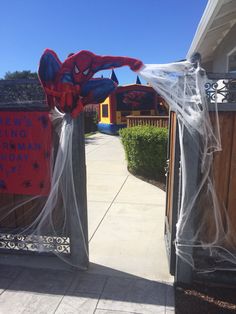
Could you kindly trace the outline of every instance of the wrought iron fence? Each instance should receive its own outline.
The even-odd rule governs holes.
[[[236,73],[207,73],[208,79],[209,79],[205,85],[206,94],[208,99],[210,103],[217,101],[217,103],[235,103],[236,101]]]

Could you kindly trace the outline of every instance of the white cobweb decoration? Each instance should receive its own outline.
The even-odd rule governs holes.
[[[75,186],[75,177],[80,175],[75,170],[73,164],[75,156],[73,156],[74,134],[78,134],[74,131],[77,126],[75,120],[71,118],[70,114],[66,114],[60,113],[57,109],[53,109],[50,114],[50,118],[53,126],[53,137],[51,171],[51,187],[50,192],[47,196],[37,195],[10,195],[5,206],[0,206],[0,224],[1,228],[5,225],[4,220],[15,221],[12,216],[17,216],[17,225],[6,230],[2,229],[0,233],[0,248],[5,251],[14,250],[16,254],[19,251],[25,251],[26,254],[37,253],[47,256],[56,255],[71,266],[81,269],[87,269],[88,253],[88,236],[86,226],[83,222],[85,216],[81,217],[81,213],[87,209],[78,203],[78,193],[86,193],[86,186]],[[77,143],[84,139],[76,138]],[[28,222],[23,221],[28,217]],[[22,210],[22,216],[19,211]],[[78,237],[80,240],[78,246]],[[86,198],[86,195],[81,196]]]
[[[219,204],[212,177],[212,163],[214,153],[221,150],[221,146],[217,107],[216,103],[210,119],[208,104],[206,98],[204,86],[206,82],[206,75],[203,69],[188,61],[159,65],[145,65],[138,74],[153,86],[156,91],[167,101],[171,110],[175,112],[178,120],[178,127],[181,163],[180,168],[181,172],[180,201],[178,212],[177,230],[175,242],[177,254],[194,268],[204,271],[219,269],[223,262],[230,262],[235,271],[236,257],[236,240],[230,248],[226,244],[232,234],[229,220],[226,213],[222,215],[222,204]],[[53,253],[66,262],[74,266],[85,269],[84,265],[78,265],[77,261],[70,259],[71,251],[65,254],[65,247],[70,246],[70,250],[78,250],[66,242],[70,237],[70,229],[77,230],[77,234],[81,239],[82,247],[88,260],[87,233],[82,222],[80,205],[77,201],[77,195],[79,187],[74,185],[74,180],[78,173],[74,174],[73,161],[73,136],[75,128],[75,121],[67,114],[63,114],[55,110],[51,114],[51,118],[55,137],[57,137],[57,145],[53,147],[54,157],[52,164],[52,183],[51,190],[48,196],[43,198],[39,195],[33,196],[23,196],[18,199],[12,197],[8,203],[0,208],[0,226],[7,217],[13,215],[23,206],[26,216],[28,211],[36,214],[32,221],[28,224],[17,223],[24,228],[15,229],[15,234],[7,235],[7,243],[11,246],[11,236],[19,242],[18,249],[22,249],[47,253]],[[200,263],[195,258],[197,250],[207,252],[206,256],[214,256],[214,264]],[[211,217],[211,236],[208,235],[209,217]],[[227,265],[223,269],[230,269]]]
[[[206,72],[196,63],[194,64],[188,61],[183,61],[170,64],[147,64],[137,73],[150,84],[168,103],[171,111],[175,112],[177,117],[180,149],[180,183],[178,214],[176,229],[176,236],[175,243],[177,255],[194,268],[201,271],[213,271],[221,268],[222,264],[226,263],[223,268],[227,269],[231,268],[236,270],[236,245],[228,246],[230,234],[232,229],[225,210],[222,209],[223,204],[219,204],[214,185],[214,181],[212,177],[212,171],[213,157],[215,152],[221,151],[221,144],[217,106],[217,97],[215,102],[214,107],[210,115],[204,87],[207,81]],[[198,260],[194,259],[198,254]],[[209,224],[209,217],[212,218]],[[210,261],[210,256],[214,262]],[[208,231],[210,226],[211,232]]]

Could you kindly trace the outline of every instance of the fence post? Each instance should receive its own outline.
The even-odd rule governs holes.
[[[180,187],[180,191],[179,196],[182,202],[183,209],[184,215],[186,211],[185,204],[188,203],[193,196],[197,189],[197,185],[199,177],[199,140],[194,141],[186,127],[182,123],[182,143],[184,147],[181,152],[181,162],[184,160],[186,168],[185,170],[185,174],[183,174],[182,166],[181,164]],[[175,281],[188,284],[192,282],[192,275],[193,270],[191,265],[177,255],[176,258],[176,264]],[[189,218],[182,231],[181,238],[177,244],[181,245],[181,241],[188,239],[193,239],[194,233],[194,221],[192,213]],[[182,254],[187,256],[191,258],[193,255],[193,246],[182,246],[181,249]],[[199,53],[193,54],[190,61],[194,64],[195,68],[201,60],[201,56]],[[186,190],[184,195],[181,195],[181,185],[183,175],[185,175],[186,183]]]
[[[72,139],[72,160],[73,176],[76,199],[78,205],[79,213],[74,208],[70,208],[70,241],[71,259],[73,266],[78,266],[82,268],[87,269],[89,265],[88,244],[88,233],[87,210],[87,193],[86,174],[85,151],[84,128],[84,114],[83,112],[73,121],[74,125]],[[79,227],[78,223],[78,213],[81,225]]]
[[[182,139],[185,152],[181,151],[181,160],[185,159],[185,163],[186,169],[185,168],[186,184],[186,190],[184,195],[181,195],[181,184],[183,172],[181,169],[180,183],[180,187],[179,198],[183,197],[183,209],[184,215],[186,210],[185,205],[189,202],[196,192],[199,179],[199,140],[194,141],[191,135],[185,126],[182,125],[183,129],[182,131],[183,139]],[[193,270],[192,266],[177,255],[176,258],[176,264],[175,281],[183,283],[192,283],[192,274]],[[193,239],[194,235],[195,227],[195,223],[193,215],[190,215],[188,220],[183,229],[178,243],[181,247],[181,242],[184,241]],[[182,254],[191,257],[193,256],[193,248],[190,244],[189,246],[182,246],[181,249]]]

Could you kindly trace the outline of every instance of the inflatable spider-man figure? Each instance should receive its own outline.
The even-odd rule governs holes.
[[[91,103],[98,103],[103,102],[110,93],[115,90],[117,84],[109,78],[93,78],[93,76],[97,71],[115,68],[128,65],[132,71],[137,71],[144,65],[141,61],[133,58],[108,56],[99,56],[92,53],[92,52],[83,50],[75,54],[70,54],[66,60],[62,63],[54,51],[46,49],[41,57],[38,72],[41,83],[47,96],[47,102],[51,108],[57,107],[61,112],[69,112],[73,118],[79,115],[85,105]]]

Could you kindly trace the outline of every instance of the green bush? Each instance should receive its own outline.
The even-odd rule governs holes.
[[[126,156],[128,163],[128,168],[132,173],[143,176],[149,179],[153,179],[158,181],[165,182],[165,172],[167,152],[168,130],[165,128],[160,128],[149,126],[136,126],[138,127],[127,128],[121,129],[119,133],[125,150]]]

